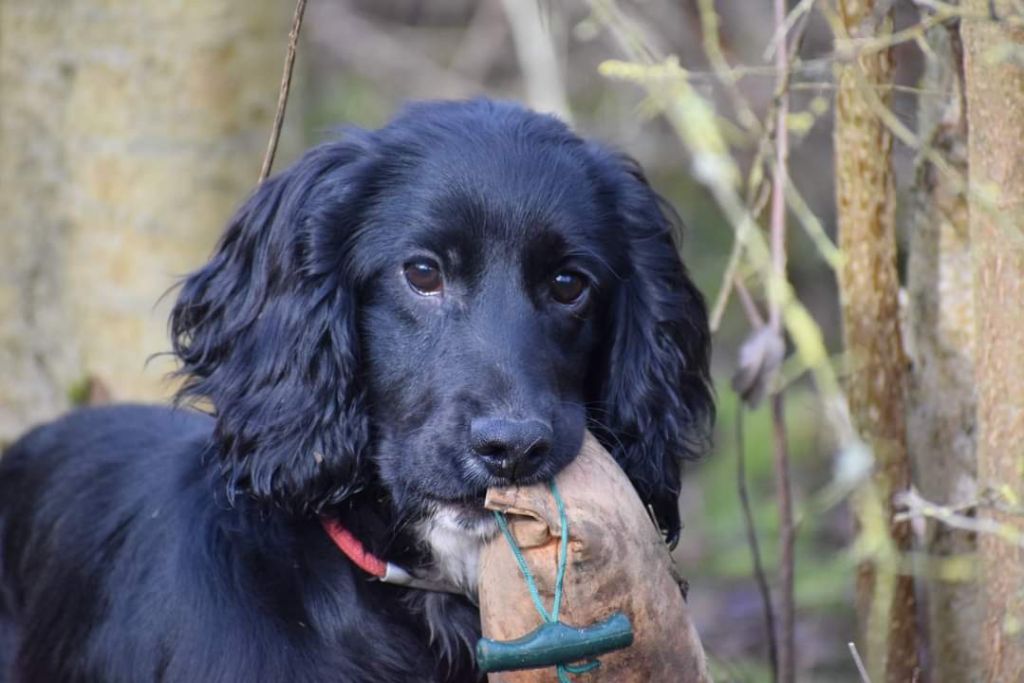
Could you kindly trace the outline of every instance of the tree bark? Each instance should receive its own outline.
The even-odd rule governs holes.
[[[0,445],[29,425],[65,409],[81,386],[105,386],[116,399],[156,399],[171,389],[162,376],[172,365],[167,357],[147,364],[149,355],[167,350],[166,315],[173,296],[157,302],[178,276],[201,264],[231,212],[256,181],[276,98],[292,7],[276,0],[211,0],[200,3],[168,3],[156,0],[117,4],[92,0],[0,0],[0,251],[4,256],[0,287]],[[297,135],[294,130],[285,136],[294,150]]]
[[[910,524],[892,522],[892,494],[909,486],[905,415],[906,365],[899,322],[894,189],[891,161],[892,137],[872,107],[878,97],[887,106],[893,66],[887,49],[837,65],[835,144],[839,241],[844,257],[840,280],[844,343],[852,363],[845,388],[855,426],[875,455],[876,465],[873,484],[882,504],[889,544],[897,553],[910,549]],[[874,560],[864,561],[858,569],[857,596],[861,651],[866,651],[871,680],[911,681],[917,668],[916,607],[912,577],[897,573],[894,563]],[[838,0],[837,7],[848,35],[863,29],[874,10],[874,1]],[[890,31],[887,19],[878,31]]]
[[[978,514],[1024,530],[1020,515],[1003,511],[1008,505],[1019,509],[1024,496],[1024,270],[1024,68],[1015,59],[1024,49],[1024,29],[993,18],[1008,17],[1019,11],[1008,1],[971,0],[964,5],[968,16],[962,26],[968,126],[969,200],[970,238],[974,252],[975,326],[976,358],[978,483],[990,505],[980,506]],[[1024,553],[1019,547],[987,533],[979,537],[984,616],[981,634],[985,676],[988,681],[1024,681]]]
[[[975,449],[974,322],[971,249],[968,231],[967,199],[961,183],[944,175],[924,154],[918,158],[913,204],[911,208],[908,277],[910,335],[906,342],[912,364],[908,412],[908,441],[916,485],[926,499],[946,506],[969,507],[977,498]],[[960,562],[963,572],[941,571],[943,564],[931,563],[939,572],[929,572],[920,579],[927,592],[929,679],[935,683],[965,683],[977,679],[980,663],[978,587],[972,574],[976,544],[973,534],[936,522],[928,522],[923,542],[928,556],[940,562]],[[918,132],[925,149],[941,156],[947,166],[967,178],[966,119],[963,109],[962,56],[958,26],[935,26],[926,35],[930,50],[920,90],[930,95],[919,99]]]

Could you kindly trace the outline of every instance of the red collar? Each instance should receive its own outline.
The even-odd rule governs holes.
[[[360,541],[337,520],[321,517],[322,526],[337,548],[362,570],[382,580],[387,574],[387,563],[366,550]]]
[[[426,590],[464,594],[464,591],[453,585],[442,582],[418,578],[399,566],[381,559],[369,552],[358,539],[337,520],[321,516],[321,523],[326,533],[338,549],[350,560],[361,569],[382,582]]]

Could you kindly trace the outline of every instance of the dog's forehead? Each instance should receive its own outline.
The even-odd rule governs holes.
[[[473,270],[485,270],[496,264],[515,262],[557,262],[571,255],[598,251],[608,240],[602,239],[603,225],[588,198],[565,192],[561,196],[543,192],[543,188],[532,194],[515,195],[482,183],[473,187],[452,188],[430,201],[424,214],[404,227],[392,243],[393,248],[407,251],[424,250],[442,257],[447,263]]]
[[[459,146],[442,149],[428,155],[395,162],[405,166],[397,181],[380,199],[374,212],[378,245],[388,251],[418,248],[442,255],[457,254],[467,258],[467,253],[540,251],[557,252],[586,249],[607,236],[609,210],[581,155],[567,153],[550,144],[495,144],[487,148]]]

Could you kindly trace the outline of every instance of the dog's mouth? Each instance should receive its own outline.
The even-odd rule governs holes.
[[[428,500],[433,504],[440,508],[448,509],[463,514],[468,514],[489,515],[490,513],[484,507],[485,496],[486,492],[481,490],[481,492],[454,498],[447,498],[428,495]]]
[[[447,526],[475,532],[487,530],[494,524],[493,513],[484,507],[485,491],[473,495],[454,498],[429,497],[432,517]]]

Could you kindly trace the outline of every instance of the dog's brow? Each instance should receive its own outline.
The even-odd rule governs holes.
[[[588,248],[584,246],[575,246],[565,251],[564,258],[578,260],[584,264],[589,265],[597,270],[606,271],[613,279],[621,279],[622,277],[616,268],[602,251],[598,249]]]

